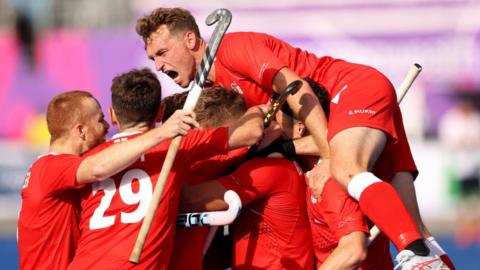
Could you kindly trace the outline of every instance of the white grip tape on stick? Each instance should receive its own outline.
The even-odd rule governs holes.
[[[415,80],[416,78],[422,70],[422,66],[420,64],[416,63],[410,68],[410,69],[406,76],[399,87],[397,91],[397,102],[401,104],[401,102],[408,91]]]

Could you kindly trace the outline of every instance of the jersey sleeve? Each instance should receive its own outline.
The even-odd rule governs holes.
[[[244,163],[230,175],[222,177],[218,179],[219,183],[223,185],[228,190],[232,190],[238,193],[243,205],[249,204],[251,202],[268,194],[281,187],[282,183],[286,183],[288,181],[277,181],[277,180],[285,177],[285,173],[291,173],[290,171],[286,172],[283,168],[286,168],[282,164],[276,163],[275,160],[280,161],[280,159],[268,158],[255,158]]]
[[[185,173],[185,179],[189,184],[194,185],[202,183],[222,176],[230,173],[242,163],[245,159],[245,155],[248,151],[248,147],[244,147],[229,151],[227,154],[216,155],[210,158],[203,160],[197,162],[191,166],[189,171]]]
[[[217,55],[217,59],[228,69],[254,81],[264,89],[272,90],[272,86],[273,78],[279,70],[287,65],[287,63],[283,63],[274,53],[275,47],[274,43],[270,44],[268,43],[268,39],[258,34],[250,33],[232,33],[234,34],[227,35],[222,42]]]
[[[369,232],[366,220],[357,202],[347,194],[347,193],[335,180],[331,178],[326,183],[322,192],[320,204],[325,221],[334,232],[338,239],[355,231],[361,231],[367,233]]]
[[[191,165],[197,161],[205,159],[220,154],[228,154],[228,127],[222,127],[220,128],[201,130],[193,130],[188,133],[182,140],[179,150],[178,154],[181,158],[183,164],[187,164]]]
[[[44,179],[42,179],[42,187],[46,193],[52,195],[59,192],[69,189],[82,187],[76,183],[76,177],[78,168],[81,163],[83,158],[73,155],[60,155],[51,160],[51,161],[45,169]]]

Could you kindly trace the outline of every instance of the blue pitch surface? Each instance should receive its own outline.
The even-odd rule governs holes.
[[[457,247],[451,237],[438,237],[437,240],[447,251],[459,270],[463,269],[470,270],[476,269],[480,269],[480,245],[474,246],[467,248],[463,249]],[[18,269],[18,254],[17,249],[16,240],[14,235],[8,236],[0,235],[0,258],[1,264],[0,269]],[[392,254],[396,253],[392,248]]]

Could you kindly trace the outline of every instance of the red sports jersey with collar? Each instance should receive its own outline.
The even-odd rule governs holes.
[[[390,81],[381,73],[375,69],[367,66],[348,62],[327,56],[319,57],[306,51],[296,48],[281,40],[267,34],[250,32],[237,32],[226,34],[218,50],[215,63],[215,81],[226,88],[236,91],[242,94],[248,107],[255,105],[267,103],[273,93],[272,86],[273,78],[281,68],[287,67],[302,78],[308,77],[325,87],[331,96],[330,111],[330,117],[328,123],[328,140],[332,139],[336,134],[348,128],[362,126],[375,128],[383,131],[389,135],[389,144],[394,144],[400,139],[406,141],[401,143],[402,151],[402,157],[398,159],[402,164],[397,164],[416,174],[416,168],[406,138],[394,89]]]
[[[177,228],[175,235],[174,245],[171,258],[170,269],[175,270],[202,270],[203,252],[204,246],[208,235],[209,227],[195,227],[193,228]],[[192,165],[189,171],[184,175],[183,180],[191,185],[200,184],[227,174],[236,168],[244,159],[245,155],[248,151],[248,147],[236,149],[230,151],[225,155],[217,155],[208,159],[199,161]],[[184,259],[188,257],[188,261]]]
[[[284,67],[288,67],[301,77],[309,77],[320,83],[326,87],[329,92],[332,88],[331,85],[334,81],[332,77],[328,77],[326,73],[333,64],[347,63],[347,62],[329,57],[318,57],[313,54],[291,46],[287,43],[267,34],[250,32],[238,32],[234,33],[228,33],[224,37],[217,53],[215,64],[215,81],[228,89],[234,90],[242,94],[248,107],[255,105],[266,103],[273,92],[272,87],[272,82],[274,77],[279,70]]]
[[[73,258],[79,237],[79,230],[78,226],[79,218],[80,195],[75,189],[79,187],[76,183],[76,172],[83,158],[68,154],[48,154],[40,157],[30,168],[21,191],[22,203],[18,223],[18,245],[21,269],[65,269]]]
[[[246,162],[231,174],[218,180],[226,189],[233,190],[239,194],[243,207],[242,212],[233,225],[234,251],[232,269],[313,269],[313,256],[310,230],[305,205],[305,184],[302,176],[294,164],[286,159],[266,158],[256,158]]]
[[[353,232],[359,231],[369,233],[369,228],[366,218],[361,211],[357,202],[347,194],[345,190],[333,179],[329,179],[325,185],[322,192],[321,199],[317,200],[312,197],[310,189],[307,189],[307,207],[312,233],[314,251],[317,269],[324,262],[337,246],[340,238]],[[393,266],[389,250],[389,240],[383,234],[369,246],[367,257],[359,269],[363,270],[392,269]]]
[[[184,180],[189,184],[194,185],[203,183],[210,180],[218,178],[231,172],[239,166],[241,162],[243,162],[248,151],[248,147],[243,147],[238,149],[230,150],[226,155],[216,155],[210,158],[196,162],[191,166],[189,171],[185,173]]]
[[[129,262],[129,257],[141,226],[141,222],[146,212],[166,154],[171,141],[163,142],[145,153],[142,157],[128,168],[109,179],[86,186],[82,191],[82,210],[80,226],[81,236],[75,257],[68,269],[167,269],[169,262],[174,237],[178,202],[181,190],[181,173],[187,170],[192,163],[216,154],[225,153],[227,149],[228,129],[224,128],[210,130],[198,131],[191,131],[183,138],[170,174],[164,189],[160,203],[155,216],[138,265]],[[102,145],[105,148],[117,142],[131,138],[136,135],[120,136]]]

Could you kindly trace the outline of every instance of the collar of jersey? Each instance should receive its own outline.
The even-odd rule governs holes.
[[[43,154],[39,156],[37,156],[37,159],[39,159],[45,156],[52,155],[60,155],[57,153],[53,152],[49,152],[44,154]]]
[[[111,140],[117,139],[120,138],[129,136],[137,134],[141,134],[143,132],[137,131],[133,132],[121,132],[116,134],[112,136]]]

